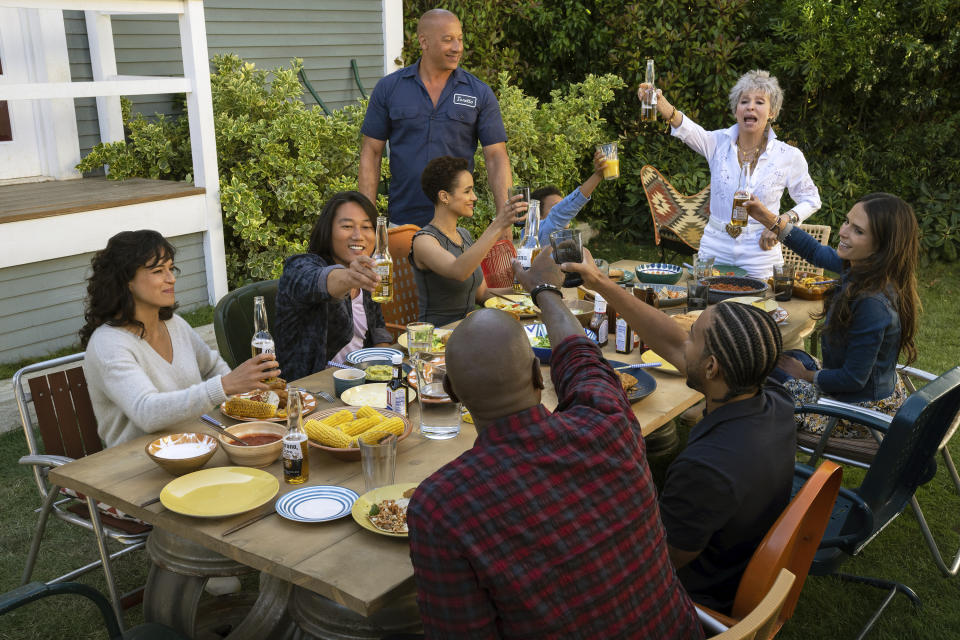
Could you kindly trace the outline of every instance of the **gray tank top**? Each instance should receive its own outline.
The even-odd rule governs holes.
[[[413,270],[418,290],[419,306],[419,320],[433,324],[438,327],[462,319],[475,308],[476,292],[483,280],[483,273],[479,266],[465,281],[459,281],[439,275],[431,271],[418,268],[414,260],[413,247],[408,257]],[[457,258],[473,245],[473,239],[466,229],[456,227],[463,244],[458,245],[453,242],[439,229],[430,223],[415,234],[414,239],[421,235],[429,235],[437,239],[442,247]]]

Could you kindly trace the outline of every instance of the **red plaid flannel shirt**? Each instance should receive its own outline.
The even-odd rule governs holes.
[[[414,494],[409,510],[410,547],[423,623],[428,638],[702,638],[695,611],[671,564],[639,426],[614,372],[602,359],[598,348],[583,336],[568,338],[554,348],[552,375],[560,404],[553,414],[540,405],[490,424],[478,437],[475,446],[425,480]]]

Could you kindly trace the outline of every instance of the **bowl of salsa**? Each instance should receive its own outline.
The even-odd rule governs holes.
[[[279,457],[282,449],[282,439],[287,430],[287,425],[261,421],[243,423],[227,427],[228,432],[235,435],[247,444],[242,445],[223,435],[218,436],[220,443],[232,463],[239,466],[257,467],[257,468],[269,466]]]

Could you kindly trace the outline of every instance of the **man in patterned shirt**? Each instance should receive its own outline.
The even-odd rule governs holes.
[[[503,311],[481,310],[464,319],[447,344],[447,390],[470,410],[479,433],[473,447],[420,484],[409,506],[410,547],[423,623],[427,638],[702,638],[694,608],[670,563],[640,429],[616,375],[558,295],[562,277],[547,248],[526,272],[515,267],[518,280],[532,293],[545,321],[553,349],[551,372],[559,403],[553,413],[539,403],[543,386],[540,366],[519,323]]]

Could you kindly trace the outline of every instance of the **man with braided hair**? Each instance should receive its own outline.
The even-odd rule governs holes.
[[[562,270],[580,272],[587,287],[597,291],[641,334],[642,340],[687,377],[687,384],[706,396],[705,416],[690,432],[687,445],[668,469],[659,500],[660,514],[667,536],[669,554],[683,584],[694,601],[725,613],[730,610],[742,573],[760,541],[789,502],[792,487],[796,441],[792,399],[787,390],[769,376],[781,353],[783,339],[771,316],[752,306],[726,302],[705,309],[687,333],[673,319],[622,290],[596,268],[592,257],[585,248],[583,264],[562,264]]]

